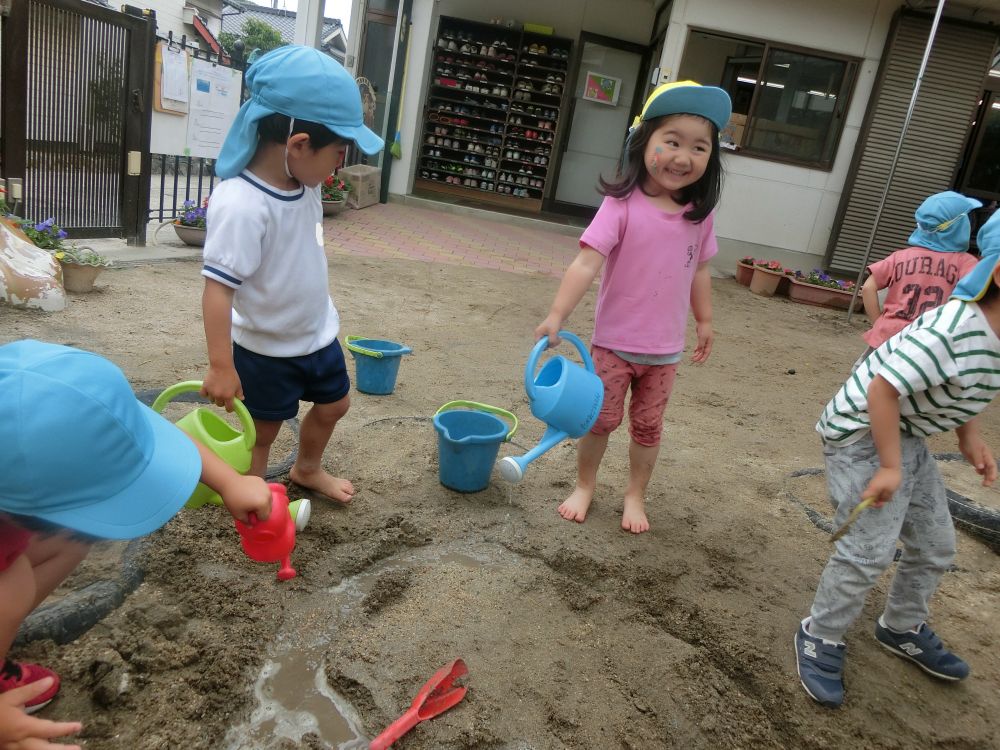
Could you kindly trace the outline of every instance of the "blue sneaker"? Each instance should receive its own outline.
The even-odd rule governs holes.
[[[829,708],[838,708],[844,700],[843,674],[843,663],[846,645],[842,643],[837,643],[812,636],[807,630],[808,619],[801,623],[795,638],[797,670],[803,687],[809,696],[822,705]]]
[[[898,633],[887,628],[881,615],[875,627],[875,638],[885,648],[894,654],[912,662],[931,675],[943,680],[958,681],[966,678],[970,673],[970,668],[966,662],[945,648],[941,640],[925,622],[915,631],[908,631],[904,633]]]

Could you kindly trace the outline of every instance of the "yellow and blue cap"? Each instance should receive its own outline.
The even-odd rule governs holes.
[[[969,301],[977,301],[983,297],[989,287],[994,272],[1000,262],[1000,211],[993,214],[977,233],[977,242],[981,255],[981,260],[971,271],[958,282],[951,297]]]
[[[970,198],[953,191],[947,191],[928,196],[915,211],[917,226],[909,238],[909,244],[941,252],[964,252],[968,250],[971,231],[971,225],[968,215],[970,211],[981,207],[982,203],[974,198]]]
[[[725,128],[732,114],[732,106],[729,94],[722,88],[711,86],[704,86],[694,81],[687,80],[661,84],[651,92],[640,113],[633,122],[632,128],[638,127],[639,123],[667,115],[690,114],[702,117],[713,123],[720,132]]]

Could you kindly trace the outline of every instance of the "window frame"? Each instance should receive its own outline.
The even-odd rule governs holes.
[[[726,148],[726,152],[763,160],[831,172],[838,153],[850,105],[854,96],[862,59],[857,57],[794,44],[773,41],[759,37],[698,26],[689,26],[681,59],[682,68],[693,34],[702,34],[730,39],[738,42],[758,45],[763,48],[760,65],[757,70],[756,81],[746,116],[747,121],[739,143],[735,143],[735,148]],[[760,151],[744,145],[752,133],[762,86],[760,82],[771,54],[775,50],[821,58],[845,63],[844,77],[833,113],[833,125],[835,129],[829,160],[809,160]]]

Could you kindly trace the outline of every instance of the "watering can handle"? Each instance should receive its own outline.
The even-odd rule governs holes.
[[[512,413],[501,408],[481,403],[461,400],[455,400],[447,403],[440,407],[435,414],[436,415],[448,410],[460,408],[467,408],[491,413],[506,419],[513,425],[505,437],[503,442],[507,442],[512,439],[518,428],[519,422],[516,416]]]
[[[151,407],[156,413],[161,413],[166,404],[180,394],[188,392],[200,392],[203,385],[201,381],[183,381],[167,388],[156,398]],[[252,451],[256,442],[256,433],[253,419],[240,399],[234,399],[233,403],[235,412],[241,423],[243,430],[243,437],[245,445],[248,451]]]
[[[543,337],[534,346],[526,364],[524,379],[526,392],[530,398],[535,398],[534,375],[540,357],[548,345],[548,337]],[[576,348],[580,355],[585,368],[591,373],[595,372],[594,363],[583,341],[574,334],[566,330],[560,330],[558,334],[560,338],[567,340]]]

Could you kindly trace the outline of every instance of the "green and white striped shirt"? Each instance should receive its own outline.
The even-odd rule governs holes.
[[[870,430],[867,390],[875,375],[880,375],[900,393],[900,430],[906,434],[923,437],[957,428],[985,409],[1000,390],[1000,341],[976,303],[953,299],[942,306],[926,312],[875,350],[856,370],[827,405],[816,426],[825,444],[848,445],[858,440]]]

